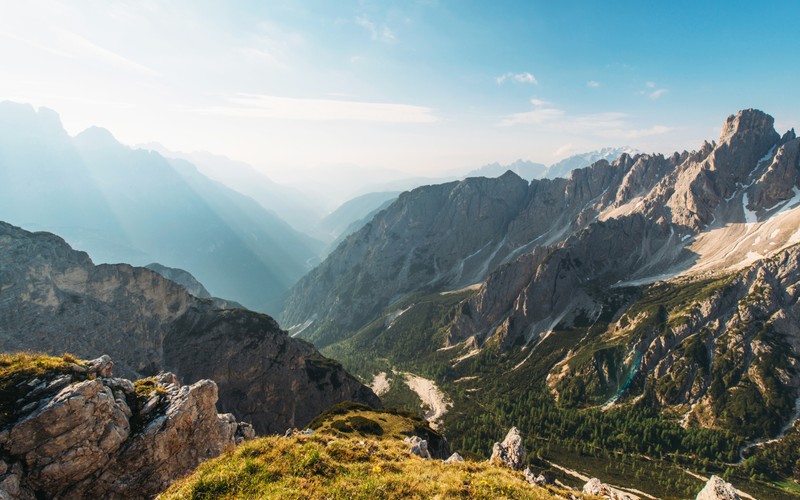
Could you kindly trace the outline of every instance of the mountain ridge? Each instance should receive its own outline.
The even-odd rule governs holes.
[[[307,342],[289,338],[270,316],[242,309],[219,309],[212,299],[197,299],[179,285],[148,269],[121,264],[94,265],[86,253],[73,250],[63,239],[50,233],[32,233],[0,221],[0,351],[36,350],[54,353],[68,351],[84,358],[106,352],[116,360],[116,369],[122,375],[138,378],[166,370],[174,372],[187,384],[207,377],[219,385],[219,407],[254,425],[258,432],[283,432],[287,427],[304,425],[330,404],[346,400],[357,400],[379,406],[377,397],[334,362],[322,356]]]

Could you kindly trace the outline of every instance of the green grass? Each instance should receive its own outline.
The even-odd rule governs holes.
[[[158,498],[164,499],[263,498],[297,499],[306,498],[349,499],[436,498],[466,498],[493,499],[497,498],[536,499],[554,498],[557,491],[532,486],[525,482],[521,473],[479,462],[467,462],[444,465],[438,460],[423,460],[410,454],[406,446],[396,439],[369,439],[342,437],[321,430],[310,436],[268,437],[248,442],[218,458],[202,464],[193,474],[175,483]]]
[[[17,410],[16,401],[27,395],[31,387],[19,384],[35,379],[51,380],[66,373],[73,373],[76,366],[84,366],[85,362],[69,354],[58,357],[48,355],[41,353],[22,352],[18,353],[0,353],[0,428],[15,420]]]

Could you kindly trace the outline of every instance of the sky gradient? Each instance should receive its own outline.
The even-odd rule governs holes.
[[[610,146],[632,146],[644,151],[665,152],[697,148],[704,139],[717,139],[723,118],[743,108],[757,107],[775,116],[779,133],[800,123],[799,2],[483,1],[464,0],[240,2],[202,1],[3,1],[0,19],[0,98],[54,108],[72,135],[91,125],[106,127],[125,144],[158,142],[175,151],[207,150],[255,165],[276,177],[314,167],[334,173],[336,164],[389,168],[415,174],[434,175],[496,161],[505,163],[520,158],[549,164],[569,154]]]

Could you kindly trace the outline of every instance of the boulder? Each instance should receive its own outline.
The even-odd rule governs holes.
[[[450,457],[444,460],[443,461],[444,464],[448,464],[460,462],[464,462],[463,458],[458,452],[454,452]]]
[[[703,489],[698,494],[696,498],[698,500],[740,500],[740,496],[738,495],[736,490],[733,486],[717,476],[711,476]]]
[[[409,446],[410,453],[424,459],[431,459],[431,455],[428,449],[428,445],[427,441],[417,436],[411,436],[403,440],[404,443]]]
[[[640,497],[623,492],[603,483],[598,478],[591,478],[584,486],[582,491],[584,494],[593,495],[603,498],[613,500],[638,500]]]
[[[524,449],[521,435],[516,427],[511,427],[502,443],[495,443],[493,447],[492,454],[490,458],[490,462],[497,463],[507,466],[515,470],[522,470],[525,465],[526,454]]]

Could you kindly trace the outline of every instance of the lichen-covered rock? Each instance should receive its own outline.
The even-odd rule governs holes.
[[[127,380],[107,377],[112,363],[107,355],[89,363],[88,370],[56,378],[60,384],[48,384],[55,389],[40,391],[36,409],[7,423],[0,441],[0,454],[11,462],[0,465],[0,498],[33,498],[37,496],[68,498],[147,498],[164,489],[171,481],[194,469],[201,461],[218,455],[227,447],[254,436],[251,425],[237,422],[231,414],[218,415],[215,406],[218,398],[217,385],[209,380],[201,380],[189,386],[180,386],[173,374],[161,374],[150,394],[137,395],[133,383]]]
[[[509,467],[515,470],[522,470],[525,465],[526,454],[524,448],[522,438],[517,427],[511,427],[502,443],[495,443],[493,447],[492,454],[490,458],[490,462],[495,462]]]
[[[711,477],[702,490],[697,495],[696,500],[740,500],[740,497],[733,486],[717,476],[711,476]]]

